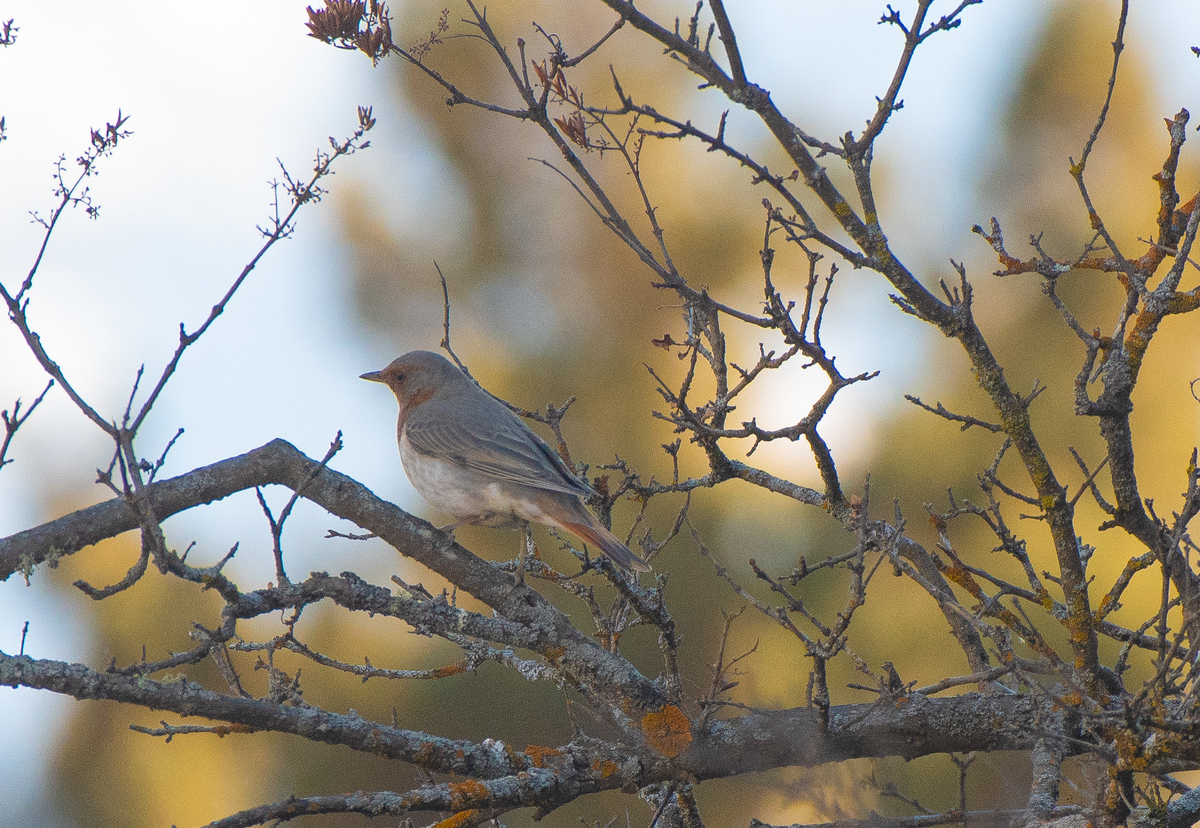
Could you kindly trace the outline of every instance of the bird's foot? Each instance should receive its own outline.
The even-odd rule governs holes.
[[[526,522],[523,525],[523,546],[518,555],[518,564],[515,575],[517,586],[525,586],[524,577],[527,560],[535,554],[536,550],[534,543],[530,524]]]
[[[457,528],[463,524],[463,522],[459,521],[437,528],[438,530],[446,534],[452,542],[456,542],[454,533]]]

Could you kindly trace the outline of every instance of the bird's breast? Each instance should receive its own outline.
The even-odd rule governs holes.
[[[495,527],[516,526],[521,521],[544,522],[540,502],[547,493],[527,486],[495,478],[461,467],[449,460],[419,453],[402,434],[399,441],[401,459],[407,476],[418,493],[436,509],[460,521]]]

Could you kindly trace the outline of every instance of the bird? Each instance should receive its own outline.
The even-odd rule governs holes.
[[[498,528],[519,528],[533,522],[569,532],[594,546],[624,571],[651,572],[651,566],[596,520],[583,501],[596,495],[595,489],[574,475],[560,456],[512,412],[447,359],[434,352],[418,350],[404,354],[379,371],[364,373],[359,378],[388,386],[400,404],[397,431],[400,458],[407,477],[426,501],[455,520],[442,530],[450,532],[462,524]]]

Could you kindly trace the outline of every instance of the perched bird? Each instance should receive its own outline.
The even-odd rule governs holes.
[[[414,351],[399,357],[382,370],[363,374],[360,378],[385,384],[394,392],[400,407],[397,431],[400,457],[407,476],[419,493],[432,505],[456,519],[445,531],[465,524],[509,529],[533,522],[565,530],[596,546],[620,568],[648,572],[651,568],[594,518],[582,501],[597,493],[573,475],[561,458],[520,419],[445,358],[429,351]]]

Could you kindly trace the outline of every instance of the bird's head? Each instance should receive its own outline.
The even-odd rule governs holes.
[[[403,410],[412,408],[439,393],[453,393],[465,384],[470,387],[471,381],[455,365],[436,353],[425,351],[413,351],[396,359],[382,370],[363,374],[359,378],[384,384],[392,390]]]

